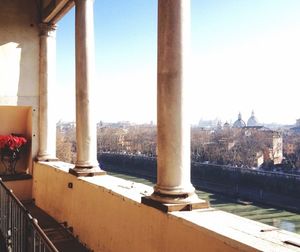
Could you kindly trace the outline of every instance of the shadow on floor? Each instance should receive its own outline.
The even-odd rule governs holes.
[[[72,232],[72,228],[67,227],[67,223],[59,223],[45,212],[34,204],[34,202],[27,202],[23,204],[28,210],[32,216],[32,217],[37,219],[39,225],[43,230],[47,236],[55,246],[60,252],[88,252],[92,251],[87,248],[75,238]]]

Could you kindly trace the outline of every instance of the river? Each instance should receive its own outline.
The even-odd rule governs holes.
[[[196,190],[198,196],[202,199],[208,200],[212,207],[244,217],[250,219],[270,225],[274,226],[278,228],[293,232],[300,234],[300,214],[298,214],[283,210],[274,208],[266,205],[260,205],[254,204],[250,202],[241,202],[239,203],[235,200],[231,198],[218,194],[209,192],[202,190]],[[120,170],[115,171],[113,166],[109,165],[108,174],[128,180],[130,180],[138,183],[142,183],[153,187],[153,179],[144,177],[143,178],[121,173]]]

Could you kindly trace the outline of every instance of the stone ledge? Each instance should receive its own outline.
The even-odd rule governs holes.
[[[207,209],[203,209],[190,212],[172,212],[171,215],[179,217],[193,225],[200,226],[217,234],[221,235],[225,238],[235,240],[254,248],[263,251],[299,251],[300,235],[273,227],[265,224],[241,217],[236,215],[211,208]],[[231,243],[233,241],[227,241]]]
[[[116,177],[108,175],[97,176],[93,177],[75,177],[69,173],[69,169],[73,168],[75,165],[59,161],[54,162],[39,162],[39,163],[55,169],[56,172],[66,173],[70,174],[71,178],[86,182],[100,187],[104,190],[112,194],[121,196],[125,200],[129,200],[133,201],[137,203],[141,203],[141,197],[151,195],[153,192],[153,188],[149,186],[139,183],[134,182]]]
[[[199,199],[197,202],[189,203],[176,203],[178,204],[162,203],[160,202],[155,200],[148,196],[144,196],[146,197],[142,197],[141,202],[146,205],[152,207],[153,207],[164,212],[183,211],[191,211],[197,209],[201,209],[208,208],[209,206],[208,202],[204,200]]]

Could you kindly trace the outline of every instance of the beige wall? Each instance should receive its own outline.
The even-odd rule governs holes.
[[[19,200],[24,201],[32,200],[32,179],[25,179],[25,180],[7,181],[3,183],[10,189],[14,191],[13,192]]]
[[[31,171],[32,162],[31,153],[31,144],[32,134],[31,123],[32,125],[31,118],[31,107],[23,106],[0,106],[0,135],[8,135],[12,133],[21,134],[25,136],[28,141],[26,145],[21,154],[21,159],[17,163],[16,170],[19,172]],[[0,173],[4,172],[5,169],[2,163],[0,163]]]
[[[34,163],[34,169],[33,196],[37,205],[47,212],[60,222],[67,221],[74,229],[74,233],[79,236],[79,239],[95,251],[150,251],[173,251],[253,251],[257,250],[272,251],[284,251],[285,246],[282,242],[285,238],[280,236],[271,232],[262,233],[261,229],[270,227],[226,213],[209,209],[205,211],[179,212],[167,214],[140,203],[140,196],[148,190],[144,184],[141,189],[132,182],[119,179],[107,175],[91,178],[77,178],[67,172],[69,168],[53,168],[59,166],[57,162],[52,162],[53,167],[45,163]],[[72,183],[73,188],[68,188],[68,183]]]
[[[32,153],[34,157],[37,153],[38,119],[38,95],[39,91],[38,87],[39,67],[39,36],[37,6],[37,1],[33,0],[11,0],[9,1],[0,1],[0,106],[27,106],[31,108],[32,124],[32,131],[34,136],[32,139]]]

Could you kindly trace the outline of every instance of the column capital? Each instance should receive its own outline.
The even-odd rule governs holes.
[[[49,23],[41,23],[39,24],[40,30],[40,36],[53,36],[57,28],[57,25]]]

